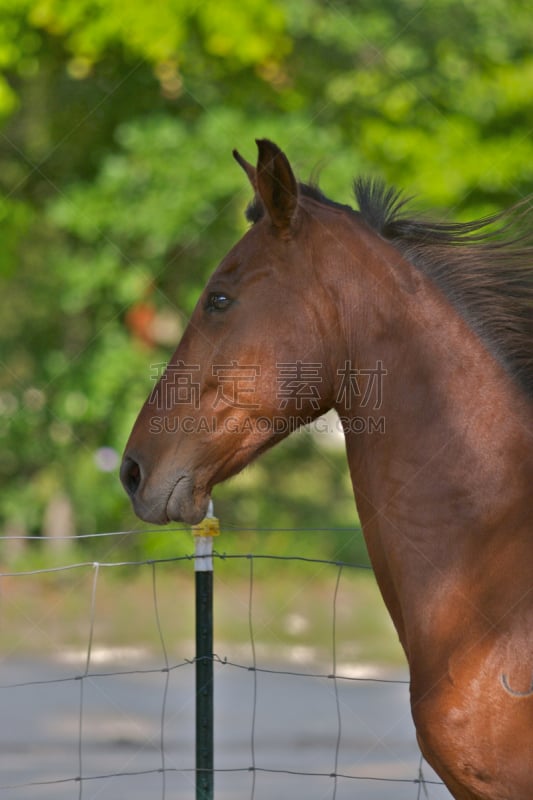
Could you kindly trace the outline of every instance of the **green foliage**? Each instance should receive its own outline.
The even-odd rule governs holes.
[[[379,174],[453,216],[472,216],[502,207],[530,192],[533,175],[533,108],[531,104],[533,15],[521,0],[488,0],[484,4],[443,0],[427,4],[414,0],[273,2],[161,0],[155,10],[145,3],[90,0],[0,0],[0,223],[3,229],[0,262],[1,331],[0,430],[2,436],[0,513],[6,525],[40,533],[46,509],[59,492],[71,498],[78,532],[136,525],[105,447],[120,453],[140,404],[151,388],[156,366],[167,361],[208,274],[244,229],[243,209],[250,198],[249,186],[229,154],[234,146],[251,160],[255,158],[254,137],[269,136],[285,148],[304,180],[318,167],[322,188],[340,202],[351,202],[351,177],[362,172]],[[238,527],[352,528],[357,522],[342,452],[326,450],[305,433],[285,443],[217,493],[218,514]],[[364,558],[359,536],[328,534],[326,549],[329,556]],[[149,314],[157,329],[144,336],[134,315]],[[283,553],[289,545],[286,534],[272,535],[268,545]],[[163,535],[151,538],[150,553],[165,552],[169,542]],[[310,552],[318,539],[301,534]]]
[[[110,48],[119,45],[132,54],[154,63],[174,58],[186,45],[187,39],[196,32],[200,35],[204,52],[225,58],[229,57],[242,64],[255,64],[287,48],[288,41],[284,35],[284,17],[281,5],[275,2],[266,5],[260,0],[245,0],[238,4],[221,4],[214,0],[205,0],[200,4],[191,0],[165,0],[158,2],[156,14],[153,7],[140,0],[131,0],[127,3],[109,0],[105,4],[94,0],[37,0],[30,4],[29,18],[34,25],[64,39],[67,49],[77,57],[93,61],[102,57]]]

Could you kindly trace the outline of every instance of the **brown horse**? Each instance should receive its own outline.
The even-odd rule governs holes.
[[[532,513],[533,278],[531,241],[512,232],[527,212],[522,209],[475,223],[449,224],[410,219],[398,194],[375,183],[357,182],[359,213],[326,199],[317,189],[297,182],[286,157],[272,142],[261,140],[257,168],[235,153],[256,193],[248,214],[252,226],[210,278],[169,366],[139,414],[125,452],[121,477],[139,517],[158,524],[177,519],[196,524],[204,516],[211,490],[300,425],[335,407],[342,419],[353,488],[375,574],[410,664],[412,711],[422,752],[459,800],[530,800],[533,796],[533,546]]]

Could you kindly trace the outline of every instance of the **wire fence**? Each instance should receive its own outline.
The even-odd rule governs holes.
[[[80,562],[0,573],[2,617],[20,602],[12,599],[14,582],[27,582],[23,590],[31,593],[34,582],[52,579],[55,593],[38,615],[23,608],[19,636],[5,648],[0,668],[0,703],[3,722],[0,744],[4,756],[0,773],[0,797],[18,799],[158,798],[193,798],[198,774],[194,736],[195,679],[199,659],[209,659],[215,674],[215,797],[248,800],[277,797],[342,799],[350,797],[441,800],[451,797],[418,754],[408,708],[408,677],[358,673],[341,656],[340,616],[345,617],[353,576],[365,566],[327,559],[269,554],[213,552],[215,621],[219,586],[231,595],[233,582],[240,584],[229,610],[236,625],[245,628],[245,641],[235,645],[217,641],[217,622],[212,654],[199,656],[172,623],[195,617],[190,579],[194,552],[188,555],[154,559]],[[268,565],[268,580],[282,583],[279,570],[296,564],[302,569],[298,595],[311,597],[317,589],[317,577],[330,588],[319,600],[329,624],[328,642],[319,658],[302,634],[297,647],[284,646],[273,655],[263,644],[265,610],[262,605],[264,578],[258,580],[257,571]],[[130,647],[116,647],[106,654],[99,639],[107,624],[97,604],[104,574],[123,570],[133,582],[140,571],[149,573],[150,592],[138,599],[144,608],[131,608],[132,622],[150,603],[154,636],[151,648],[143,654]],[[35,630],[46,637],[47,624],[61,630],[62,592],[86,599],[83,626],[85,645],[74,654],[51,633],[53,659],[35,652],[25,657],[23,643]],[[224,572],[238,564],[241,579]],[[172,591],[173,598],[166,597],[162,614],[162,594]],[[205,730],[196,729],[200,747]],[[85,537],[124,536],[125,532]],[[168,570],[177,579],[169,588]],[[297,665],[289,661],[297,650]],[[64,589],[62,580],[74,577]]]

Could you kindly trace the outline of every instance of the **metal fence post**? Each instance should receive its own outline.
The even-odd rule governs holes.
[[[214,698],[213,663],[213,537],[219,533],[219,524],[213,513],[212,501],[210,501],[207,515],[201,523],[193,527],[195,538],[196,653],[195,663],[196,669],[196,800],[213,800],[214,794]]]

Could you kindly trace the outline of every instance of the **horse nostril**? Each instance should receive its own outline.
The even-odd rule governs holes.
[[[121,466],[120,475],[121,480],[128,494],[132,497],[134,496],[141,482],[141,470],[139,464],[134,460],[129,457],[125,457]]]

